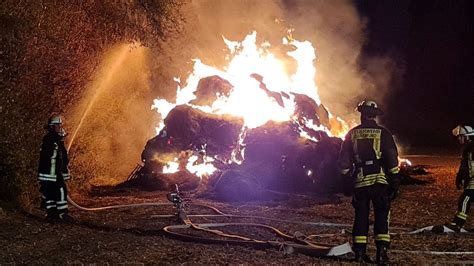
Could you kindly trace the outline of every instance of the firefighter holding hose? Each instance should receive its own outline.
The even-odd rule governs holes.
[[[456,178],[456,187],[459,189],[464,189],[458,201],[458,209],[452,222],[447,224],[446,226],[454,231],[459,232],[466,222],[470,206],[474,199],[474,131],[472,127],[460,125],[453,130],[453,135],[457,137],[459,142],[463,147],[461,162]]]
[[[352,129],[347,133],[340,152],[339,161],[341,172],[353,195],[352,204],[355,210],[355,217],[353,227],[353,249],[356,262],[373,262],[366,253],[368,239],[370,204],[372,202],[374,209],[375,222],[374,227],[375,242],[377,247],[376,260],[377,264],[386,264],[389,259],[387,254],[390,243],[389,226],[390,202],[397,196],[399,181],[398,153],[396,145],[390,132],[376,123],[376,117],[383,114],[374,101],[362,101],[357,108],[361,115],[361,124]]]
[[[38,175],[38,180],[40,184],[41,200],[41,208],[45,210],[48,222],[71,222],[73,218],[68,215],[67,192],[67,188],[65,183],[69,178],[68,161],[68,153],[65,147],[64,140],[66,134],[62,126],[62,118],[58,115],[52,115],[48,120],[48,124],[44,127],[47,131],[42,140],[40,152]]]

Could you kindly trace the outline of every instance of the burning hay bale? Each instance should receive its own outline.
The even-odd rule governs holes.
[[[311,43],[287,39],[281,43],[288,48],[287,55],[296,62],[295,74],[289,75],[285,70],[285,62],[289,59],[280,60],[270,53],[269,44],[256,45],[256,32],[248,35],[243,42],[226,42],[232,57],[228,66],[220,69],[205,65],[202,61],[196,59],[193,74],[189,76],[184,87],[178,87],[175,104],[163,99],[156,99],[152,108],[157,110],[164,119],[160,134],[147,143],[142,158],[145,164],[136,176],[153,175],[159,177],[180,171],[186,171],[201,178],[208,191],[214,191],[226,200],[260,199],[263,191],[277,190],[284,192],[334,192],[339,190],[339,174],[337,170],[337,158],[341,140],[329,136],[340,135],[347,131],[347,126],[343,121],[332,115],[320,102],[314,82],[315,69],[312,60],[316,57]]]
[[[182,105],[174,108],[165,119],[165,127],[158,136],[148,141],[142,154],[145,164],[138,174],[139,178],[127,183],[131,186],[146,187],[153,189],[167,190],[173,183],[180,184],[190,183],[197,184],[192,178],[178,179],[175,174],[165,174],[167,163],[174,160],[178,171],[190,173],[187,169],[190,156],[211,156],[217,159],[213,164],[219,172],[206,178],[211,179],[218,179],[209,183],[208,191],[212,190],[218,199],[234,201],[241,200],[257,200],[268,197],[263,191],[272,190],[291,192],[336,192],[340,189],[337,168],[337,157],[342,139],[328,137],[326,133],[313,130],[313,135],[317,135],[319,142],[315,142],[301,136],[300,132],[301,128],[295,121],[279,122],[270,121],[264,125],[253,129],[246,129],[242,135],[240,134],[243,124],[241,119],[225,116],[210,115],[186,105]],[[234,162],[236,155],[243,148],[245,155],[245,159],[240,165]],[[242,144],[239,143],[239,137],[243,137]],[[181,173],[180,177],[187,176]],[[196,188],[188,185],[187,188]]]
[[[178,184],[182,190],[195,189],[205,183],[204,194],[220,200],[229,201],[258,200],[269,199],[276,195],[272,191],[304,193],[341,193],[342,181],[338,171],[337,161],[342,139],[329,136],[327,132],[308,127],[304,122],[311,121],[319,126],[329,128],[329,113],[323,105],[319,105],[307,95],[293,94],[295,102],[295,119],[282,122],[269,121],[263,125],[253,128],[246,128],[243,119],[227,115],[210,114],[190,105],[178,105],[171,110],[164,120],[164,126],[159,135],[148,141],[142,154],[144,167],[137,172],[136,177],[125,182],[122,187],[136,187],[146,190],[169,190],[174,184]],[[232,87],[226,80],[213,76],[201,80],[198,95],[204,96],[218,92],[227,93]],[[208,104],[205,100],[196,100],[195,103]]]
[[[127,187],[135,187],[147,190],[167,190],[175,184],[181,185],[183,190],[197,188],[200,181],[198,165],[206,163],[207,158],[213,158],[214,163],[212,167],[222,165],[231,159],[232,153],[239,145],[238,141],[243,123],[242,119],[221,115],[212,115],[186,105],[181,105],[175,107],[165,119],[165,126],[158,135],[148,141],[142,153],[143,167],[124,183],[119,185],[120,188]]]
[[[201,79],[199,82],[196,91],[193,93],[196,95],[196,99],[192,100],[190,103],[195,105],[204,106],[210,106],[216,101],[218,97],[228,97],[233,87],[231,83],[224,79],[218,76],[212,76]]]
[[[227,157],[238,144],[239,135],[243,124],[243,120],[229,116],[208,114],[204,112],[186,105],[181,105],[174,108],[165,119],[165,128],[162,130],[166,131],[171,145],[177,150],[200,149],[205,148],[206,152],[209,156],[219,156]]]
[[[135,178],[126,182],[128,186],[134,186],[149,190],[167,190],[175,184],[181,185],[183,189],[195,189],[201,184],[205,184],[205,194],[221,200],[231,201],[271,199],[272,191],[307,193],[340,193],[342,181],[338,171],[337,161],[342,139],[335,137],[330,137],[326,131],[314,129],[308,126],[306,122],[311,121],[319,127],[330,128],[329,111],[322,105],[318,105],[314,99],[302,94],[292,93],[295,104],[294,119],[281,122],[269,121],[262,125],[254,128],[247,128],[243,119],[228,115],[209,114],[192,105],[176,105],[164,119],[164,126],[159,135],[148,141],[142,154],[142,159],[145,165],[137,174]],[[232,89],[232,85],[226,80],[216,76],[201,79],[194,103],[208,105],[215,100],[210,95],[227,95]],[[258,75],[253,75],[260,83],[260,89],[268,90]],[[210,102],[199,98],[210,97]],[[289,96],[276,93],[283,97]]]
[[[303,119],[312,120],[314,124],[318,125],[318,126],[322,125],[330,129],[329,118],[329,114],[326,108],[322,104],[318,105],[313,99],[308,96],[303,94],[293,93],[295,97],[294,99],[296,108],[295,113],[298,117],[298,119]]]
[[[300,136],[298,126],[293,122],[270,122],[260,127],[248,131],[245,140],[245,160],[241,167],[247,172],[259,177],[259,180],[264,187],[275,190],[299,192],[303,191],[308,192],[332,190],[337,188],[337,180],[339,175],[337,171],[337,158],[341,142],[329,137],[323,139],[318,142],[314,142]]]
[[[179,165],[180,157],[180,153],[184,151],[200,151],[204,149],[207,155],[216,157],[221,160],[225,161],[229,160],[232,152],[238,144],[239,135],[243,124],[242,120],[228,116],[210,115],[201,111],[185,105],[181,105],[174,108],[165,119],[165,127],[157,136],[148,141],[142,154],[142,160],[145,164],[142,172],[147,173],[155,173],[162,172],[164,166],[169,162],[175,160]],[[186,165],[188,157],[180,161]]]
[[[426,166],[420,165],[413,165],[410,161],[405,159],[401,159],[400,164],[400,174],[402,177],[401,181],[401,185],[421,185],[425,184],[432,183],[435,181],[431,178],[427,179],[421,179],[413,177],[413,175],[418,175],[425,176],[429,174],[429,173],[426,168]]]
[[[136,178],[132,178],[123,183],[122,183],[115,187],[119,189],[128,188],[136,188],[145,191],[157,191],[155,190],[169,191],[173,189],[176,183],[182,190],[194,190],[199,186],[200,182],[200,178],[192,174],[187,171],[178,171],[178,172],[169,174],[157,173],[152,173],[142,174]]]

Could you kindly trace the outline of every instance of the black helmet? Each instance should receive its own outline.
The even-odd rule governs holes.
[[[365,115],[374,116],[382,115],[384,113],[378,107],[378,106],[374,101],[368,100],[364,100],[366,101],[363,101],[358,105],[356,110]]]

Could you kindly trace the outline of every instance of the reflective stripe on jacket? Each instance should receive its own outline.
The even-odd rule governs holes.
[[[389,184],[386,173],[393,174],[399,173],[398,160],[398,154],[396,145],[390,132],[386,129],[376,124],[376,121],[367,121],[350,130],[346,136],[339,157],[339,162],[342,174],[347,174],[352,170],[354,171],[355,181],[355,188],[370,186],[377,183],[384,184]]]
[[[465,189],[474,189],[474,141],[472,141],[464,148],[463,152],[460,166],[456,178],[459,180],[464,180],[464,183]]]
[[[68,159],[68,155],[64,143],[63,139],[57,133],[50,131],[43,138],[40,151],[40,155],[38,171],[38,180],[43,181],[50,181],[54,182],[60,180],[69,180]]]

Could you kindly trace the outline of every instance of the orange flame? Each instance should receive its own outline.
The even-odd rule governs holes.
[[[161,114],[162,120],[177,105],[185,104],[209,113],[230,115],[242,118],[244,122],[244,128],[256,128],[271,120],[276,122],[295,120],[295,94],[302,94],[308,96],[319,105],[321,103],[318,93],[318,89],[314,81],[316,71],[313,62],[316,58],[315,49],[309,41],[296,41],[291,36],[283,38],[282,44],[293,49],[286,54],[296,62],[296,72],[290,76],[286,73],[286,66],[283,59],[279,59],[268,50],[271,46],[267,41],[259,46],[256,43],[257,32],[253,31],[242,42],[232,41],[223,38],[230,52],[229,57],[230,61],[228,65],[222,69],[206,65],[200,59],[194,59],[194,70],[187,78],[185,88],[178,85],[176,103],[171,103],[163,99],[155,99],[152,108]],[[200,79],[214,75],[219,76],[232,84],[233,88],[228,96],[218,95],[210,107],[197,106],[190,103],[196,98],[195,92]],[[304,125],[299,125],[310,129],[324,131],[330,136],[343,137],[350,127],[342,120],[329,113],[329,127],[322,125],[316,125],[312,120],[303,120]],[[177,171],[176,162],[170,162],[163,171]],[[275,98],[268,96],[273,93],[284,95],[288,97],[280,97],[280,102]],[[305,131],[301,129],[301,136],[317,141],[309,136]],[[156,129],[158,134],[165,125],[162,121]],[[180,85],[180,79],[175,79]],[[204,171],[204,175],[208,172]]]

